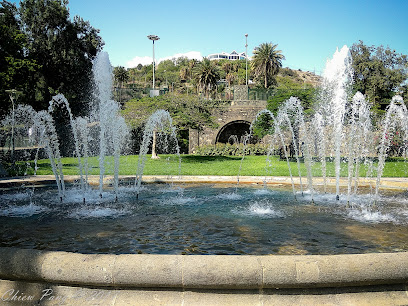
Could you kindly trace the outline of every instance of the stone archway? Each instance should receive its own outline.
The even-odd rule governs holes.
[[[234,137],[239,143],[243,143],[243,139],[245,135],[249,134],[250,130],[250,122],[243,120],[237,120],[228,123],[221,128],[218,133],[216,137],[215,143],[226,143],[230,142],[231,144],[231,138]]]
[[[204,127],[200,130],[194,129],[189,129],[189,153],[191,154],[195,153],[195,148],[204,145],[213,145],[219,142],[228,143],[228,138],[232,135],[237,135],[239,142],[242,135],[245,135],[245,132],[249,133],[249,128],[251,123],[255,119],[258,112],[266,108],[266,101],[252,101],[243,100],[241,101],[231,101],[231,104],[223,110],[214,112],[215,121],[220,128],[216,129],[208,127]]]

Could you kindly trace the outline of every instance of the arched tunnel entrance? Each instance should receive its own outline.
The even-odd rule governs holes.
[[[242,120],[236,120],[238,121],[233,121],[228,123],[221,128],[216,137],[216,143],[237,143],[235,142],[243,143],[245,135],[249,134],[250,132],[250,122]],[[251,139],[251,143],[256,142],[256,140],[255,139]]]

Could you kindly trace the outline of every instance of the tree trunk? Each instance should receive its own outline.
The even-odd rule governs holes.
[[[264,86],[265,84],[265,89],[267,89],[267,66],[265,66],[265,83]]]
[[[161,158],[157,155],[156,150],[157,133],[157,131],[155,130],[153,131],[152,142],[152,154],[151,159],[158,159]]]

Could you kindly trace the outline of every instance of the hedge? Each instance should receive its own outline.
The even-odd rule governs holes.
[[[268,145],[262,144],[248,144],[245,146],[242,144],[226,144],[218,143],[215,145],[206,145],[197,147],[195,151],[195,155],[210,156],[242,156],[243,154],[248,155],[266,155],[268,152]]]

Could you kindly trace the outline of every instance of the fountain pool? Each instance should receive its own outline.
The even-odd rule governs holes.
[[[278,189],[220,184],[212,185],[206,184],[184,185],[148,184],[142,186],[141,196],[137,201],[135,187],[119,186],[119,201],[115,201],[115,191],[107,189],[101,199],[97,190],[88,189],[86,205],[82,201],[80,189],[72,186],[66,189],[66,196],[63,202],[59,201],[55,188],[36,188],[33,194],[31,190],[1,195],[0,200],[3,204],[0,210],[0,247],[13,247],[86,253],[133,254],[232,254],[240,255],[291,254],[337,254],[408,251],[408,200],[394,196],[382,196],[373,210],[372,199],[366,194],[353,195],[347,206],[346,198],[337,202],[333,194],[314,193],[314,204],[307,192],[295,201],[291,190],[283,187]]]

